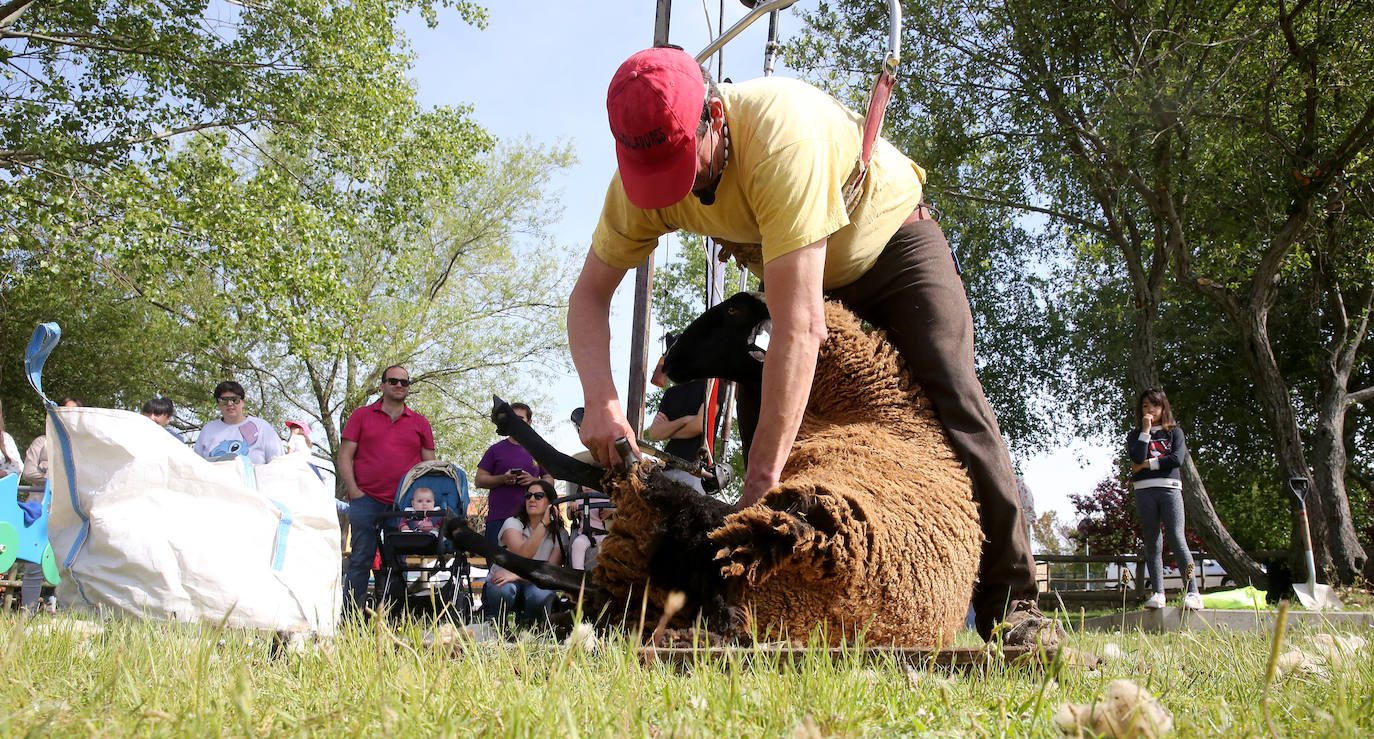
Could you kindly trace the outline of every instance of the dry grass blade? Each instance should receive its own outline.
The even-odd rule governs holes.
[[[1280,602],[1270,654],[1266,669],[1264,684],[1262,694],[1262,705],[1265,722],[1271,736],[1275,737],[1279,736],[1273,724],[1270,706],[1271,690],[1286,629],[1289,603],[1286,599]]]

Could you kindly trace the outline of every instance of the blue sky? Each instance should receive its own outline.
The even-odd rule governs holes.
[[[528,0],[521,2],[488,2],[489,24],[483,31],[465,25],[451,11],[442,13],[438,28],[431,30],[414,17],[404,25],[417,59],[412,74],[425,105],[470,105],[477,121],[500,139],[530,138],[542,143],[570,142],[579,160],[555,185],[564,213],[551,232],[559,247],[584,254],[615,162],[604,107],[606,84],[625,57],[652,44],[656,3],[646,0],[607,2]],[[1062,521],[1073,520],[1066,494],[1088,492],[1110,469],[1111,451],[1091,443],[1050,450],[1018,462],[1035,497],[1037,510],[1058,510]],[[559,448],[572,449],[578,444],[567,414],[581,403],[580,387],[571,372],[551,389],[552,407],[536,409],[536,424]],[[741,80],[761,76],[766,17],[725,47],[724,75]],[[673,5],[670,40],[695,54],[711,41],[702,1],[676,0]],[[615,374],[623,404],[627,377],[633,280],[627,277],[616,299],[612,328]],[[737,0],[724,3],[726,28],[748,12]],[[797,32],[801,23],[789,10],[782,13],[781,36]],[[704,0],[714,29],[720,0]],[[816,0],[799,0],[796,7],[811,8]],[[780,65],[776,74],[791,75]],[[667,256],[661,247],[657,259]]]

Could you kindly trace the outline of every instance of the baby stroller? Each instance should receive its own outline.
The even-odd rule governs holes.
[[[398,487],[394,510],[374,515],[379,544],[380,569],[373,573],[379,607],[398,612],[432,615],[466,622],[472,619],[474,604],[470,565],[464,553],[455,550],[451,542],[440,535],[444,521],[449,517],[466,515],[469,499],[466,475],[459,467],[447,462],[433,460],[419,463],[404,476]],[[428,487],[434,494],[436,509],[432,511],[405,511],[411,505],[415,490]],[[409,524],[410,531],[402,530],[403,524]]]
[[[579,504],[578,514],[572,522],[571,558],[567,563],[576,569],[589,571],[594,568],[601,540],[607,535],[608,520],[613,516],[616,507],[605,493],[585,489],[580,492],[570,494],[556,499],[558,504],[570,504],[575,502]]]

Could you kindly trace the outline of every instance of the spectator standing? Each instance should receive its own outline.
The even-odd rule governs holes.
[[[1183,433],[1176,423],[1167,397],[1162,389],[1154,388],[1141,392],[1137,402],[1137,427],[1127,436],[1127,448],[1131,461],[1132,481],[1145,549],[1146,562],[1154,593],[1144,604],[1145,608],[1160,609],[1167,604],[1163,582],[1162,541],[1166,535],[1187,590],[1182,602],[1184,609],[1199,610],[1203,608],[1194,571],[1194,563],[1185,538],[1180,469],[1187,452]]]
[[[194,451],[201,456],[210,459],[233,452],[233,445],[243,445],[238,451],[255,464],[264,464],[282,454],[282,444],[273,427],[262,419],[247,415],[245,407],[245,392],[242,386],[234,381],[223,381],[215,387],[213,395],[222,417],[206,424],[202,429],[194,445]]]
[[[706,410],[706,380],[700,379],[686,383],[668,386],[668,380],[662,369],[664,360],[661,355],[651,377],[651,383],[665,389],[656,414],[645,435],[648,440],[655,442],[666,440],[664,451],[686,461],[696,461],[704,437]],[[665,476],[679,481],[701,492],[705,493],[701,479],[683,470],[664,469]],[[665,351],[676,338],[670,333],[665,339]]]
[[[0,405],[0,477],[11,475],[21,475],[23,471],[23,459],[14,440],[5,429],[3,410],[3,405]]]
[[[312,454],[312,444],[310,439],[308,425],[303,421],[293,420],[285,422],[289,435],[287,441],[287,453],[299,453]]]
[[[46,485],[49,477],[49,460],[46,435],[40,435],[32,441],[25,454],[23,477],[29,484],[42,487]],[[27,610],[31,612],[37,609],[41,595],[43,580],[42,568],[40,564],[25,561],[22,566],[21,604]],[[59,405],[63,407],[79,407],[83,404],[75,397],[67,396],[61,399]],[[42,502],[43,492],[30,492],[27,497],[28,502]]]
[[[416,463],[436,459],[434,438],[430,424],[425,417],[407,406],[406,401],[410,393],[411,381],[408,371],[400,365],[391,365],[384,370],[378,389],[380,397],[375,403],[355,409],[345,425],[336,462],[337,472],[348,493],[351,551],[345,575],[345,608],[356,612],[361,610],[365,602],[369,572],[377,554],[378,542],[373,523],[373,515],[392,509],[401,479]]]
[[[25,453],[22,478],[30,484],[42,486],[47,480],[49,468],[46,434],[37,437],[31,442]],[[84,404],[78,399],[71,396],[64,396],[58,404],[62,407],[79,407]],[[30,494],[30,500],[41,498],[39,494]]]
[[[149,400],[144,403],[141,410],[142,415],[148,418],[164,428],[169,434],[180,442],[184,442],[183,436],[169,425],[174,413],[174,404],[170,399],[163,397],[157,397]]]
[[[488,490],[488,511],[485,523],[485,535],[492,544],[500,545],[499,533],[506,520],[523,509],[526,489],[538,479],[543,479],[552,484],[554,479],[537,464],[528,451],[513,439],[505,438],[487,449],[478,465],[475,481],[477,486]],[[511,408],[527,425],[531,422],[532,412],[529,406],[523,403],[513,403]]]

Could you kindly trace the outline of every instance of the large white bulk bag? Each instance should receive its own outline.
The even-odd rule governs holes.
[[[152,421],[134,412],[84,407],[55,407],[49,402],[47,426],[51,492],[49,537],[60,571],[59,602],[73,609],[110,609],[144,617],[182,621],[224,622],[234,626],[279,630],[305,629],[332,635],[341,605],[341,558],[339,529],[333,496],[308,463],[308,455],[284,455],[265,465],[253,465],[243,457],[213,462],[203,459]],[[29,377],[41,395],[41,354]]]

